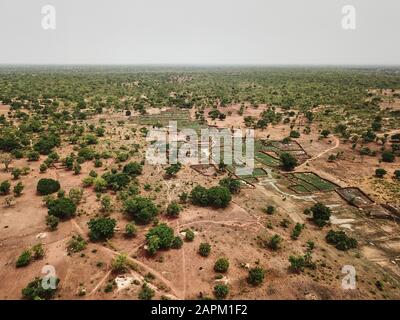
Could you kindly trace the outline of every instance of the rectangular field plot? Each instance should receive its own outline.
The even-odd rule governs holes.
[[[266,171],[261,168],[254,168],[252,174],[250,175],[238,175],[239,177],[243,179],[252,178],[264,177],[268,175],[267,174]]]
[[[267,154],[261,152],[257,152],[256,154],[255,152],[255,158],[257,161],[270,166],[279,166],[280,164],[280,163],[279,159],[277,159]]]
[[[313,173],[295,173],[294,176],[299,179],[303,180],[317,188],[322,191],[331,191],[336,189],[337,187],[336,185],[324,179]]]

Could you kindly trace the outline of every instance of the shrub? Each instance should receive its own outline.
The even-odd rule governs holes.
[[[93,160],[95,155],[95,151],[92,149],[88,147],[83,147],[85,148],[81,148],[78,152],[78,157],[82,157],[83,158],[87,161]]]
[[[106,195],[101,198],[101,211],[107,213],[111,212],[112,210],[111,196]]]
[[[136,227],[134,223],[128,223],[127,225],[126,223],[125,230],[125,236],[130,238],[136,236],[137,232],[137,231]]]
[[[191,202],[195,205],[202,206],[204,207],[208,205],[208,194],[207,189],[203,187],[198,185],[199,186],[194,187],[191,192],[190,195]]]
[[[80,235],[73,235],[71,239],[69,241],[67,245],[67,251],[70,253],[75,253],[83,250],[86,248],[87,244],[86,240]]]
[[[28,161],[38,161],[40,158],[40,156],[39,152],[35,151],[29,151],[27,154]]]
[[[59,198],[54,200],[49,203],[48,210],[48,214],[54,216],[58,217],[60,219],[68,219],[74,216],[76,211],[76,206],[74,202],[71,199],[62,197],[64,198]]]
[[[180,236],[175,236],[171,244],[171,248],[176,249],[178,249],[182,247],[183,243],[183,241]]]
[[[387,150],[382,153],[382,160],[383,162],[387,162],[391,163],[394,162],[395,158],[395,156],[391,151],[387,151]]]
[[[275,234],[276,235],[272,236],[268,243],[268,247],[273,250],[275,251],[279,249],[282,241],[282,239],[279,235]]]
[[[138,196],[136,197],[130,198],[125,201],[123,205],[124,207],[124,211],[128,214],[139,223],[146,224],[150,222],[158,213],[158,209],[157,208],[151,199]]]
[[[291,131],[289,136],[292,138],[298,138],[300,137],[300,133],[298,131],[294,130]]]
[[[296,167],[298,163],[296,158],[292,155],[290,153],[284,152],[280,155],[280,160],[282,164],[283,169],[288,171],[292,170]]]
[[[321,132],[321,136],[325,138],[329,136],[330,132],[329,130],[325,129],[324,128]]]
[[[94,190],[97,192],[104,192],[107,188],[107,181],[101,177],[97,177],[93,180]]]
[[[347,234],[343,231],[336,231],[330,230],[327,235],[326,237],[326,241],[330,244],[335,245],[335,247],[339,250],[346,251],[350,249],[358,247],[357,246],[357,240],[353,238],[347,236]]]
[[[55,288],[51,286],[46,287],[46,288],[42,285],[43,279],[42,279],[38,277],[32,281],[28,284],[26,288],[22,289],[22,294],[25,299],[34,300],[48,300],[54,297],[59,282],[59,278],[54,278],[53,280],[55,285]],[[46,279],[47,281],[52,280],[52,279]]]
[[[9,193],[11,187],[11,183],[10,185],[9,181],[6,180],[4,181],[0,184],[0,195],[5,195]]]
[[[85,177],[82,181],[84,187],[88,187],[93,185],[94,181],[95,178],[91,176],[86,176],[88,177]]]
[[[394,173],[394,178],[400,180],[400,170],[395,170]]]
[[[180,170],[182,166],[180,163],[176,163],[178,164],[173,164],[166,168],[165,171],[167,176],[170,177],[175,176]]]
[[[41,195],[48,195],[57,192],[60,188],[60,184],[58,181],[51,179],[47,178],[43,178],[38,181],[37,188],[37,192]]]
[[[146,283],[144,283],[141,290],[138,295],[139,299],[144,300],[150,300],[154,297],[155,293],[155,291],[150,288]]]
[[[290,256],[289,259],[290,264],[289,269],[293,272],[298,273],[304,270],[305,266],[305,260],[303,256]]]
[[[142,172],[142,167],[139,163],[135,162],[131,162],[127,164],[123,167],[123,172],[127,174],[132,177],[135,177],[141,174]]]
[[[296,224],[293,230],[292,231],[291,237],[293,240],[297,240],[300,235],[302,231],[305,226],[304,224],[296,223]]]
[[[16,180],[21,176],[22,172],[23,171],[19,168],[14,168],[11,173],[14,179]]]
[[[122,273],[128,271],[129,267],[128,259],[126,254],[120,254],[113,260],[112,265],[112,271],[116,273]]]
[[[90,230],[89,234],[90,238],[92,241],[96,241],[103,240],[111,238],[114,234],[114,230],[116,225],[116,221],[115,219],[107,218],[97,218],[95,219],[91,219],[88,223],[89,230]]]
[[[248,278],[247,279],[250,284],[255,285],[260,285],[264,280],[265,274],[265,270],[260,267],[256,267],[249,270]]]
[[[45,253],[44,249],[41,243],[38,243],[32,247],[33,257],[36,260],[40,259],[44,257]]]
[[[221,284],[216,284],[214,288],[214,294],[217,299],[224,299],[229,293],[229,289],[227,285]]]
[[[178,217],[181,210],[181,206],[175,201],[173,201],[168,205],[167,210],[167,215],[170,217]]]
[[[214,270],[217,272],[223,273],[227,271],[229,267],[229,263],[228,259],[224,258],[220,258],[215,262],[214,266]]]
[[[238,180],[230,178],[232,177],[227,177],[225,178],[224,178],[219,181],[219,185],[223,187],[226,187],[232,194],[239,193],[241,188],[241,182]]]
[[[53,231],[57,229],[60,219],[58,217],[54,216],[47,216],[46,219],[46,224],[49,228],[49,229]]]
[[[312,207],[310,209],[312,213],[312,218],[314,222],[317,226],[322,227],[326,225],[331,215],[331,209],[325,206],[325,205],[321,203],[317,203]]]
[[[383,178],[385,174],[386,176],[387,172],[386,170],[382,168],[379,168],[375,170],[375,173],[376,177],[381,178]]]
[[[201,243],[199,247],[198,252],[201,256],[205,257],[209,256],[209,255],[211,251],[211,245],[207,243]]]
[[[190,229],[187,229],[183,232],[185,232],[185,240],[190,241],[190,242],[194,240],[195,236],[194,232]]]
[[[16,262],[16,267],[18,268],[26,266],[31,262],[32,258],[32,254],[30,250],[26,250],[22,252],[22,253],[18,258]]]
[[[174,239],[174,232],[172,228],[168,227],[168,225],[164,223],[162,223],[150,229],[148,233],[146,235],[146,240],[148,241],[148,245],[154,245],[154,243],[157,243],[157,246],[151,249],[155,249],[156,251],[160,249],[166,249],[170,248]],[[150,253],[154,252],[154,250],[152,250],[148,253]],[[155,241],[156,238],[158,238],[158,241]]]
[[[275,211],[275,207],[273,206],[268,206],[265,210],[266,213],[272,215]]]
[[[73,201],[75,205],[78,205],[82,199],[83,195],[83,190],[80,188],[71,188],[69,192],[69,198]]]
[[[218,208],[223,208],[227,206],[231,200],[231,195],[229,191],[226,187],[216,186],[215,187],[211,187],[207,192],[208,204],[213,207]]]
[[[23,184],[20,182],[19,182],[14,186],[13,191],[14,195],[17,197],[21,196],[22,192],[24,188]]]

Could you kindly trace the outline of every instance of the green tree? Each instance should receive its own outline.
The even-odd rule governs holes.
[[[156,216],[158,212],[157,208],[151,199],[138,196],[127,199],[123,204],[125,213],[129,214],[135,221],[142,224],[146,224],[150,222]]]
[[[167,212],[166,212],[169,217],[178,217],[181,210],[181,206],[175,201],[172,201],[168,206],[167,208]]]
[[[48,208],[48,214],[52,216],[55,216],[60,219],[68,219],[74,216],[76,212],[76,208],[77,208],[75,204],[71,199],[64,197],[53,200],[49,203]]]
[[[88,223],[89,230],[90,230],[89,234],[90,238],[92,241],[96,241],[103,240],[111,238],[114,234],[114,230],[116,226],[116,220],[110,218],[102,217],[100,218],[95,218],[91,219]]]
[[[283,169],[288,171],[292,170],[296,167],[298,163],[296,158],[292,155],[290,153],[284,152],[280,155],[280,160],[282,164]]]
[[[256,267],[249,270],[248,278],[247,279],[250,284],[255,285],[260,285],[264,280],[265,274],[265,270],[260,267]]]
[[[229,289],[227,285],[221,284],[216,284],[214,288],[214,294],[217,299],[222,299],[226,298],[229,293]]]
[[[220,258],[215,262],[214,266],[214,270],[217,272],[223,273],[227,272],[227,271],[229,267],[229,260],[225,258]]]
[[[310,209],[312,213],[312,218],[314,222],[317,226],[322,227],[326,225],[330,218],[331,214],[331,209],[323,204],[321,203],[317,203],[312,207]]]
[[[37,188],[37,192],[41,195],[48,195],[57,192],[60,188],[60,184],[58,181],[51,179],[47,178],[43,178],[38,181]]]
[[[208,243],[201,243],[199,247],[198,252],[201,256],[205,257],[209,256],[209,255],[211,251],[211,245]]]

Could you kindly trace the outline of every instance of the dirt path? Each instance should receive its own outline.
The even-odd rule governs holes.
[[[301,169],[309,163],[309,162],[314,161],[314,160],[319,158],[327,153],[332,151],[336,149],[340,146],[340,139],[335,136],[333,136],[334,141],[335,139],[335,144],[334,146],[323,151],[317,155],[309,159],[308,159],[302,164],[297,167],[296,170],[297,171]]]

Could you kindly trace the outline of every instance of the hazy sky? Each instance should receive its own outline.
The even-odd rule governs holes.
[[[22,63],[27,64],[400,64],[400,0],[0,0],[0,64]],[[41,7],[48,4],[56,8],[56,30],[43,30],[41,23],[42,18]],[[349,5],[356,7],[356,30],[344,30],[341,25],[343,5]]]

